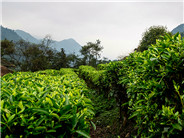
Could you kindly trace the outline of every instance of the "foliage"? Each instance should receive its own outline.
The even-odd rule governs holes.
[[[28,46],[26,50],[20,53],[18,53],[16,54],[20,56],[23,55],[20,59],[19,62],[21,62],[21,66],[20,66],[22,71],[34,71],[43,70],[47,68],[49,64],[49,61],[47,60],[47,56],[49,56],[44,53],[48,51],[47,50],[42,48],[42,46],[40,45],[30,45],[32,46]],[[19,48],[22,49],[22,48],[23,47]]]
[[[20,71],[36,71],[48,69],[55,69],[59,70],[61,68],[65,68],[70,67],[77,68],[81,65],[85,65],[88,64],[94,66],[98,66],[96,65],[100,63],[104,63],[108,62],[106,58],[105,58],[101,60],[97,59],[100,57],[100,53],[103,48],[100,44],[99,40],[96,41],[96,43],[89,42],[86,46],[82,47],[81,52],[82,56],[78,57],[80,56],[73,54],[66,54],[64,49],[62,47],[61,51],[57,51],[48,46],[53,42],[50,36],[48,35],[47,35],[40,44],[36,44],[24,41],[25,40],[20,40],[16,42],[14,42],[4,39],[6,40],[1,41],[1,47],[2,45],[1,52],[1,57],[12,63],[16,66],[15,70]]]
[[[151,47],[151,45],[156,43],[156,39],[157,39],[161,38],[159,37],[165,35],[165,34],[170,32],[167,31],[167,28],[162,26],[151,26],[150,28],[143,33],[142,38],[138,47],[137,50],[138,51],[143,52],[141,51],[147,50],[150,45]]]
[[[136,52],[136,51],[128,56],[122,61],[112,62],[106,65],[99,65],[98,68],[103,70],[98,71],[91,67],[87,66],[79,66],[79,73],[84,79],[89,81],[94,85],[96,89],[103,87],[102,92],[105,96],[107,92],[105,86],[108,90],[108,94],[112,95],[117,98],[117,103],[123,105],[120,108],[120,114],[122,110],[121,116],[125,117],[123,123],[126,127],[126,119],[128,116],[130,120],[134,119],[136,123],[138,129],[137,136],[144,137],[174,137],[172,136],[182,137],[184,132],[184,63],[184,39],[178,34],[172,36],[169,34],[164,35],[166,36],[162,36],[160,40],[156,40],[156,44],[151,46],[146,50],[142,52]]]
[[[11,41],[4,39],[6,40],[2,40],[1,43],[1,58],[5,55],[12,55],[13,54],[15,50],[13,41]]]
[[[88,94],[90,98],[93,102],[95,114],[95,116],[93,120],[96,125],[97,125],[98,129],[94,132],[90,133],[93,135],[93,134],[97,134],[98,137],[103,137],[107,136],[110,137],[114,137],[118,135],[119,133],[118,129],[119,127],[118,123],[122,123],[120,122],[119,121],[119,108],[118,108],[120,104],[118,106],[116,100],[110,92],[112,89],[111,85],[108,81],[108,79],[106,75],[106,70],[97,70],[93,67],[89,66],[80,66],[78,70],[79,74],[79,76],[83,78],[87,83],[90,88],[94,89],[95,90]],[[106,64],[101,64],[97,66],[99,67],[97,68],[105,69],[103,65],[108,65]],[[100,133],[101,135],[98,134]]]
[[[181,37],[184,37],[184,32],[182,32],[180,33]]]
[[[89,91],[89,90],[84,82],[78,78],[77,74],[74,73],[72,69],[62,69],[59,71],[53,70],[49,70],[41,71],[33,73],[29,72],[21,72],[12,74],[8,74],[2,77],[1,80],[1,133],[2,137],[8,136],[12,137],[16,136],[21,137],[82,137],[89,137],[89,131],[90,121],[94,115],[91,100],[85,97],[84,94]]]
[[[100,53],[103,48],[100,44],[101,43],[100,40],[98,40],[94,43],[90,42],[87,43],[87,45],[83,46],[81,50],[80,51],[83,56],[84,64],[85,65],[97,66],[97,61],[100,56]]]
[[[46,41],[46,37],[42,43],[43,44],[35,44],[27,42],[23,40],[21,40],[15,43],[11,42],[7,40],[4,40],[0,43],[2,44],[2,48],[3,58],[4,58],[16,65],[16,70],[27,71],[36,71],[48,69],[57,69],[69,67],[69,59],[65,53],[64,49],[60,49],[62,50],[59,52],[56,51],[48,47],[48,46],[51,42],[51,41],[48,37]]]
[[[69,67],[68,63],[67,59],[68,60],[64,50],[63,47],[60,52],[57,52],[55,57],[54,58],[53,68],[56,69],[64,68]]]
[[[127,93],[129,97],[129,107],[131,111],[131,118],[135,118],[137,125],[139,128],[138,133],[143,137],[158,136],[160,137],[181,136],[183,132],[184,128],[184,104],[184,73],[183,75],[184,67],[184,41],[178,33],[172,37],[168,34],[161,38],[164,40],[157,40],[156,44],[151,46],[147,50],[142,53],[135,52],[128,57],[122,63],[126,65],[121,71],[123,75],[126,69],[126,74],[121,79],[121,84],[127,86]]]
[[[106,70],[106,69],[108,65],[109,64],[98,64],[97,66],[97,70]]]
[[[98,68],[102,69],[102,68],[106,70],[97,70],[94,68],[90,66],[80,66],[79,69],[79,76],[83,78],[87,82],[88,86],[98,91],[99,94],[103,94],[104,96],[105,97],[112,100],[116,99],[116,107],[119,107],[119,124],[125,126],[128,118],[127,114],[128,108],[126,107],[122,108],[122,103],[124,103],[128,102],[127,97],[125,94],[126,92],[122,85],[118,84],[119,78],[117,75],[118,71],[117,66],[121,67],[121,65],[117,64],[119,62],[111,62],[111,63],[103,65],[102,64],[98,65]]]
[[[108,86],[109,88],[108,84],[110,83],[107,82],[108,80],[106,76],[106,73],[105,72],[107,71],[103,70],[97,71],[94,67],[82,65],[81,67],[80,65],[78,72],[79,70],[79,76],[85,80],[91,87],[96,88],[97,88],[97,91],[101,93],[102,91],[103,93],[103,94],[107,96],[108,94]],[[105,94],[104,92],[105,90]]]

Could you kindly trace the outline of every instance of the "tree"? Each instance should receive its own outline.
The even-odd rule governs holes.
[[[63,48],[61,48],[61,51],[57,53],[56,54],[55,58],[54,59],[54,66],[53,64],[54,69],[57,69],[69,67],[67,57]]]
[[[1,43],[1,57],[3,57],[5,55],[10,55],[14,54],[15,50],[15,46],[13,42],[14,41],[10,41],[6,39],[4,40],[2,40]]]
[[[14,43],[7,40],[1,42],[3,48],[1,49],[3,54],[3,57],[7,60],[12,63],[16,66],[16,70],[27,71],[34,71],[43,70],[45,69],[52,68],[53,61],[56,52],[52,49],[42,44],[36,44],[24,41],[25,40],[19,40],[18,42]]]
[[[67,60],[70,66],[71,67],[75,68],[80,67],[78,65],[80,61],[80,59],[77,55],[76,56],[74,52],[73,54],[71,54],[67,55]]]
[[[3,56],[8,61],[12,63],[16,66],[15,70],[24,71],[35,71],[49,69],[57,69],[69,67],[77,68],[81,65],[90,65],[95,67],[100,63],[104,63],[108,62],[107,59],[101,60],[99,60],[103,46],[102,48],[101,43],[98,39],[95,43],[89,42],[88,41],[87,45],[83,46],[80,52],[81,52],[82,56],[78,56],[74,54],[72,54],[66,55],[64,49],[63,49],[59,52],[54,49],[51,48],[50,45],[52,42],[52,40],[50,36],[46,36],[40,44],[36,44],[28,42],[23,40],[19,40],[19,41],[15,43],[11,41],[5,40],[1,42],[2,47],[1,51],[2,53],[1,57]]]
[[[100,52],[102,51],[103,47],[103,45],[102,47],[100,43],[102,42],[100,40],[96,40],[96,41],[95,43],[89,42],[88,41],[87,45],[83,46],[81,50],[80,51],[83,56],[83,61],[85,66],[86,65],[97,66],[98,57],[99,59],[100,57]]]
[[[99,60],[99,64],[105,64],[111,62],[111,60],[107,59],[109,58],[103,57],[103,59]]]
[[[91,51],[92,55],[94,55],[96,62],[99,57],[100,59],[100,53],[103,48],[100,44],[102,42],[100,40],[96,40],[96,43],[93,43],[89,42],[89,45],[91,45]]]
[[[41,45],[35,44],[31,44],[24,52],[24,57],[23,61],[21,65],[21,70],[26,71],[33,71],[44,70],[48,68],[49,68],[49,60],[47,59],[47,55],[45,55],[45,50],[44,52],[41,48],[40,49]]]
[[[1,41],[2,48],[1,50],[2,54],[1,57],[12,63],[16,66],[16,70],[23,71],[35,71],[49,69],[57,69],[69,67],[69,62],[66,54],[65,53],[64,49],[60,49],[62,50],[59,52],[49,47],[49,46],[51,43],[51,37],[47,36],[48,37],[45,37],[41,44],[36,44],[28,42],[23,40],[19,40],[18,42],[14,43],[11,41],[5,40]]]
[[[181,37],[184,37],[184,32],[182,32],[180,33]]]
[[[156,44],[156,39],[161,39],[160,36],[162,36],[166,34],[167,33],[169,33],[171,36],[171,34],[167,29],[166,27],[162,26],[152,26],[144,32],[142,36],[142,38],[137,49],[134,49],[141,52],[148,49],[149,46],[153,44]]]
[[[49,47],[53,42],[51,35],[47,34],[42,41],[42,45],[46,46],[44,47]]]

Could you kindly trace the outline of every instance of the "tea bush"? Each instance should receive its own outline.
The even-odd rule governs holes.
[[[127,112],[128,110],[127,106],[126,106],[122,108],[121,104],[128,102],[127,96],[125,96],[126,90],[125,92],[124,86],[123,88],[121,84],[118,84],[119,80],[119,76],[118,72],[120,68],[121,70],[122,64],[121,62],[112,62],[103,66],[102,64],[98,65],[99,70],[97,70],[94,68],[90,66],[80,66],[79,69],[79,75],[83,78],[85,79],[89,86],[98,91],[99,93],[104,95],[104,97],[108,98],[110,101],[110,98],[113,102],[115,98],[116,103],[116,107],[120,108],[119,109],[119,115],[120,125],[122,121],[123,126],[125,126],[128,118]],[[103,70],[104,69],[106,70]]]
[[[138,128],[139,126],[138,133],[142,137],[148,137],[157,136],[161,137],[182,136],[184,133],[184,41],[179,34],[173,35],[175,36],[165,35],[162,40],[157,40],[156,44],[151,46],[145,51],[141,53],[134,52],[123,61],[124,67],[119,71],[122,75],[120,83],[123,85],[126,85],[129,102],[129,107],[131,114],[131,118],[135,118]]]
[[[84,94],[89,91],[84,81],[78,78],[77,74],[76,74],[70,69],[61,69],[60,71],[52,70],[41,71],[33,73],[29,72],[22,72],[11,74],[4,75],[1,79],[1,131],[2,137],[43,137],[83,137],[89,137],[89,131],[90,121],[94,115],[91,100],[85,97]]]
[[[107,63],[105,64],[98,64],[97,66],[97,70],[106,70],[106,69],[108,65]]]
[[[83,76],[86,80],[90,80],[97,88],[102,88],[101,92],[105,95],[110,95],[116,97],[117,103],[118,104],[122,105],[122,109],[120,105],[120,118],[124,116],[123,126],[126,126],[126,119],[128,116],[130,120],[134,119],[136,123],[138,129],[137,136],[144,137],[174,137],[172,136],[182,137],[184,134],[184,39],[178,33],[171,37],[168,33],[167,35],[163,36],[161,40],[157,40],[155,45],[150,46],[148,49],[142,52],[136,52],[136,51],[128,56],[122,61],[112,62],[108,64],[98,66],[99,71],[98,71],[91,67],[87,66],[83,66],[79,67],[79,74]]]
[[[80,65],[78,72],[79,72],[79,76],[86,80],[86,81],[90,87],[96,88],[98,91],[99,92],[105,95],[108,95],[108,91],[109,85],[108,79],[106,75],[106,71],[105,70],[101,70],[97,71],[94,67],[82,65],[81,67]],[[106,93],[103,92],[106,91]]]

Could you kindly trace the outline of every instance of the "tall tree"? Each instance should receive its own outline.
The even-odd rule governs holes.
[[[4,40],[2,40],[1,43],[1,57],[5,56],[6,55],[11,55],[15,53],[15,43],[14,45],[13,41],[10,41],[6,39]]]
[[[171,34],[167,29],[166,27],[162,26],[152,26],[144,32],[142,36],[142,38],[137,49],[136,50],[141,52],[148,49],[148,47],[152,44],[156,44],[156,39],[161,39],[160,36],[162,36],[166,34],[166,33],[170,33]]]
[[[57,53],[56,54],[54,61],[54,65],[53,65],[55,69],[65,68],[69,66],[68,63],[67,57],[63,48],[61,48],[61,51]]]
[[[184,32],[182,32],[180,33],[181,37],[184,37]]]
[[[27,71],[32,71],[43,70],[48,68],[52,68],[53,61],[56,52],[52,49],[42,44],[36,44],[24,41],[25,40],[21,40],[15,43],[14,43],[7,40],[5,41],[1,41],[2,47],[1,52],[2,50],[3,56],[5,59],[11,62],[16,66],[16,70]]]
[[[100,54],[100,53],[103,48],[103,45],[102,47],[100,43],[102,42],[100,40],[96,40],[96,43],[90,43],[90,44],[92,48],[91,51],[92,49],[92,56],[93,54],[97,62],[98,59],[98,57],[99,59],[101,55]]]
[[[102,52],[103,46],[102,47],[100,43],[102,42],[100,40],[96,40],[96,41],[95,43],[91,42],[88,42],[87,45],[83,46],[81,50],[80,51],[83,56],[83,61],[85,65],[87,65],[96,66],[97,64],[98,58],[100,58],[101,52],[100,54],[101,50]]]
[[[34,44],[33,44],[25,51],[24,52],[24,58],[25,56],[24,60],[21,65],[21,70],[26,71],[33,71],[44,70],[48,68],[49,68],[48,63],[47,54],[46,56],[44,52],[40,47],[40,45]]]
[[[44,47],[49,47],[53,42],[51,35],[47,34],[43,39],[42,41],[42,45],[46,46]]]
[[[77,68],[78,67],[78,63],[81,61],[79,61],[80,59],[77,55],[76,56],[74,52],[73,54],[71,54],[67,55],[67,60],[70,66],[70,67]]]

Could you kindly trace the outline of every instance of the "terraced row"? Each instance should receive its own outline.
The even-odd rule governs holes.
[[[12,137],[16,136],[21,137],[73,137],[80,137],[81,135],[85,137],[89,137],[89,131],[90,123],[94,124],[90,121],[94,114],[92,104],[90,99],[86,98],[85,93],[89,91],[84,81],[78,78],[77,74],[71,69],[61,69],[60,71],[52,70],[41,71],[33,73],[31,72],[21,72],[12,74],[8,74],[2,77],[1,80],[1,131],[2,137]]]

